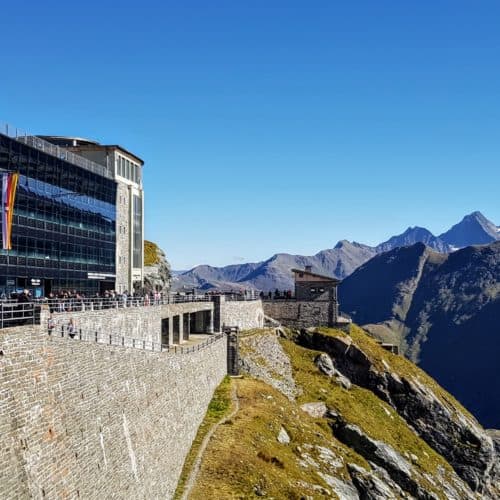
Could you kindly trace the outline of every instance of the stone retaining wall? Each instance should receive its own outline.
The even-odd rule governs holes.
[[[333,306],[331,302],[310,301],[282,300],[277,300],[273,301],[263,301],[263,309],[266,315],[278,321],[284,325],[293,328],[305,328],[315,326],[332,326],[332,308]]]
[[[237,326],[244,330],[258,328],[262,328],[264,324],[264,312],[261,300],[243,301],[225,301],[223,296],[222,299],[220,309],[220,324],[227,326]]]
[[[49,337],[44,327],[29,326],[0,330],[0,498],[26,498],[45,499],[76,498],[93,499],[112,498],[135,499],[172,497],[187,453],[196,434],[214,390],[226,373],[227,348],[225,338],[201,350],[188,354],[154,353],[132,349],[87,343],[56,336]]]
[[[159,343],[161,343],[162,319],[184,314],[205,311],[213,311],[215,305],[211,302],[190,302],[186,303],[107,309],[90,311],[53,313],[57,331],[63,325],[67,325],[71,317],[77,329],[87,332],[95,331]],[[42,325],[44,320],[46,316],[42,316]]]

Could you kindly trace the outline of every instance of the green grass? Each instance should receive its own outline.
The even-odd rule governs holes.
[[[446,479],[453,471],[445,459],[425,443],[392,408],[369,390],[353,385],[350,390],[344,389],[320,372],[313,361],[319,352],[302,347],[287,339],[280,339],[281,345],[290,359],[295,382],[302,391],[296,402],[289,400],[276,390],[263,382],[249,377],[231,381],[236,385],[240,407],[236,416],[218,428],[207,448],[197,482],[190,498],[195,500],[208,498],[227,499],[257,498],[255,488],[258,484],[267,498],[323,498],[322,494],[310,487],[313,483],[330,490],[318,472],[322,471],[344,480],[350,478],[346,466],[350,462],[369,470],[370,466],[364,458],[335,438],[327,420],[323,418],[314,419],[300,409],[302,403],[321,401],[339,413],[346,422],[357,426],[372,439],[383,441],[408,459],[408,454],[416,455],[415,470],[421,473],[414,476],[426,490],[435,492],[439,498],[445,498],[438,485],[431,484],[423,475],[428,474],[437,479],[439,469]],[[446,397],[449,404],[454,404],[451,397],[428,376],[410,362],[385,350],[358,327],[353,326],[350,337],[371,359],[375,367],[381,370],[388,370],[383,361],[399,376],[415,377],[433,389],[438,397]],[[196,450],[207,431],[206,426],[220,419],[227,411],[228,392],[221,389],[221,397],[214,397],[194,446]],[[324,469],[315,446],[324,446],[343,459],[343,465],[333,472]],[[320,465],[320,469],[305,468],[299,464],[305,452]],[[283,425],[291,439],[290,445],[282,445],[277,440],[277,435]],[[321,328],[320,335],[347,337],[342,331]],[[262,353],[248,348],[247,355],[261,363]],[[192,450],[186,464],[192,463],[197,451]],[[180,485],[191,466],[186,465]],[[252,335],[267,334],[263,331],[253,331]]]
[[[363,350],[368,356],[375,367],[380,371],[388,371],[383,362],[384,360],[390,369],[400,377],[404,377],[410,380],[414,378],[429,388],[442,403],[454,414],[461,413],[468,417],[472,422],[477,423],[476,419],[449,393],[445,390],[431,377],[416,365],[403,356],[394,354],[382,348],[378,342],[356,325],[352,325],[350,335],[346,335],[343,331],[337,329],[319,328],[318,332],[327,336],[335,336],[345,338],[351,338],[359,348]]]
[[[231,406],[231,380],[227,375],[216,389],[209,404],[203,421],[199,428],[196,436],[192,444],[190,451],[185,460],[183,468],[174,497],[174,499],[180,499],[183,492],[185,483],[189,476],[195,461],[202,442],[211,427],[222,419],[225,415],[229,413]]]
[[[265,493],[265,498],[298,500],[302,498],[333,498],[313,490],[309,485],[318,485],[332,491],[317,472],[321,471],[332,474],[337,477],[347,479],[348,475],[345,465],[333,472],[319,460],[317,446],[329,448],[346,463],[355,463],[369,469],[368,465],[364,459],[335,439],[324,419],[313,419],[278,391],[261,381],[245,377],[235,381],[241,410],[227,424],[218,428],[207,448],[198,479],[190,498],[194,500],[212,498],[220,500],[258,498],[255,494],[255,486],[259,485]],[[319,469],[302,466],[299,462],[305,452],[317,462]],[[282,426],[292,439],[288,445],[279,443],[276,438]]]

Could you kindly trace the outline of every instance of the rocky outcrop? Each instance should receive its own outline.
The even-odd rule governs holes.
[[[331,378],[332,378],[341,386],[348,390],[351,388],[351,384],[350,380],[334,367],[332,359],[325,353],[320,353],[315,360],[316,367],[317,365],[320,371],[321,371]]]
[[[473,490],[482,494],[484,498],[496,498],[499,486],[497,473],[499,460],[499,455],[495,449],[491,436],[470,416],[439,396],[427,385],[412,374],[405,376],[395,373],[387,363],[378,362],[365,352],[348,337],[341,335],[329,335],[319,332],[303,331],[298,339],[300,343],[310,348],[327,352],[332,358],[332,363],[355,384],[370,390],[393,407],[417,433],[426,442],[446,459],[458,474]],[[373,445],[357,436],[354,429],[347,427],[338,434],[353,442],[354,447],[365,447]],[[398,475],[402,477],[404,470],[403,462],[394,463],[394,470],[401,465]]]
[[[278,390],[291,400],[295,399],[298,392],[296,385],[293,378],[290,360],[284,352],[274,331],[270,330],[269,332],[246,336],[240,339],[240,366],[241,370],[265,382]]]
[[[420,476],[408,461],[389,445],[380,441],[373,440],[361,431],[358,426],[347,424],[335,428],[334,435],[369,461],[384,469],[388,474],[392,481],[418,499],[427,500],[436,500],[437,498],[434,494],[426,491],[421,485],[421,480]],[[382,492],[384,488],[379,488]],[[467,498],[473,498],[471,495]],[[375,482],[372,477],[372,482]]]
[[[348,464],[348,469],[353,482],[363,500],[386,500],[390,498],[404,497],[403,491],[388,475],[383,469],[374,469],[373,473],[354,464]]]
[[[151,242],[145,241],[145,255],[144,278],[144,286],[147,291],[161,291],[165,292],[169,290],[172,278],[170,265],[166,258],[165,253],[155,244]]]

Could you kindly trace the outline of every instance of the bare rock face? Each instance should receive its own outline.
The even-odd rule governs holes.
[[[144,286],[147,291],[160,291],[167,292],[170,288],[172,278],[170,265],[166,258],[165,253],[156,244],[149,242],[145,242],[145,247],[149,260],[145,259],[144,274]]]
[[[348,469],[353,482],[363,499],[370,500],[386,500],[390,498],[394,498],[396,494],[403,498],[403,490],[386,474],[384,474],[384,469],[378,469],[374,467],[374,472],[369,472],[362,468],[354,464],[348,464]]]
[[[403,489],[417,498],[425,500],[437,499],[434,495],[425,491],[415,479],[416,475],[415,471],[410,463],[390,446],[380,441],[373,440],[361,431],[358,426],[347,424],[336,429],[335,434],[339,439],[370,461],[378,465],[387,471],[391,479]]]
[[[370,390],[393,407],[417,433],[420,437],[445,458],[472,490],[481,494],[483,498],[497,498],[499,481],[498,476],[500,457],[494,446],[492,438],[469,416],[453,409],[434,394],[431,388],[415,379],[400,377],[388,368],[384,370],[377,369],[367,354],[348,338],[329,336],[320,333],[303,331],[297,340],[307,347],[328,353],[333,364],[354,383]],[[347,427],[343,432],[346,439],[355,440],[356,431]],[[359,444],[364,442],[358,437]],[[322,365],[329,363],[322,360]],[[402,468],[399,474],[404,473]]]
[[[343,387],[348,390],[351,388],[351,382],[348,377],[344,375],[336,369],[331,358],[328,354],[324,353],[320,353],[315,359],[315,363],[319,370],[329,377],[334,378],[337,384]]]

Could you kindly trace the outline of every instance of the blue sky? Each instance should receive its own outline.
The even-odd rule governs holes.
[[[3,49],[0,77],[0,119],[34,133],[76,135],[122,145],[145,159],[146,237],[159,243],[177,270],[203,263],[220,265],[264,259],[279,251],[312,255],[344,238],[374,245],[411,225],[424,225],[437,234],[476,209],[500,225],[500,1],[268,1],[132,2],[89,1],[83,3],[47,1],[3,4],[0,22]]]

